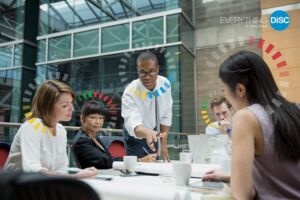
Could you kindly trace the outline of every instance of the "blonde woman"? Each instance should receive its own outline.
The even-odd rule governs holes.
[[[23,124],[22,124],[14,138],[8,158],[5,164],[4,169],[13,171],[38,172],[50,175],[56,175],[67,174],[68,160],[66,150],[67,136],[65,128],[58,122],[65,121],[70,121],[72,116],[73,109],[74,94],[70,87],[60,81],[52,80],[48,80],[41,85],[34,96],[32,103],[32,107],[30,115]],[[67,175],[81,178],[95,178],[97,171],[95,168],[88,168],[72,175]]]

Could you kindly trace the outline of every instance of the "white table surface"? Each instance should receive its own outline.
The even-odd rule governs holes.
[[[101,174],[114,174],[108,176],[112,177],[112,181],[108,181],[97,179],[89,179],[83,180],[87,183],[99,194],[102,200],[153,200],[157,199],[162,200],[189,200],[220,199],[231,199],[227,187],[221,191],[212,191],[207,193],[208,190],[199,189],[195,189],[183,186],[177,186],[175,185],[171,176],[142,176],[122,177],[118,175],[120,173],[110,169],[109,173],[104,172],[101,170]],[[190,183],[199,182],[199,179],[190,178]]]

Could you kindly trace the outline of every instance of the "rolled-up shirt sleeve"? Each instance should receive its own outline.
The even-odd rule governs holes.
[[[20,145],[22,154],[22,167],[23,171],[28,172],[38,172],[43,169],[42,166],[40,157],[41,145],[41,141],[42,133],[36,130],[31,126],[28,126],[22,130],[21,135]]]
[[[122,99],[122,107],[121,112],[122,116],[124,119],[124,125],[130,136],[136,137],[134,130],[138,125],[142,125],[143,123],[141,115],[137,105],[133,98],[129,93],[125,91],[123,94]]]

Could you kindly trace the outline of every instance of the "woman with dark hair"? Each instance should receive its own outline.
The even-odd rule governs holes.
[[[237,199],[300,199],[300,111],[298,105],[290,102],[280,95],[279,90],[267,65],[261,57],[249,51],[242,51],[231,56],[220,66],[219,75],[223,83],[225,95],[236,111],[233,118],[232,137],[232,169],[231,177],[215,171],[208,172],[203,178],[205,180],[221,180],[225,181],[230,179],[233,197]]]
[[[112,157],[107,148],[101,140],[97,135],[103,125],[105,117],[104,118],[105,114],[101,106],[98,102],[94,101],[86,101],[83,106],[80,117],[81,122],[82,126],[81,130],[77,133],[74,145],[74,151],[81,167],[85,168],[86,167],[95,167],[99,169],[107,169],[112,168],[113,161],[120,161],[124,159],[121,157]],[[138,161],[147,162],[152,162],[156,160],[156,154],[150,154],[142,158],[139,158]]]

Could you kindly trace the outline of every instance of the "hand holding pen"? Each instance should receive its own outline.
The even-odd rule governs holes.
[[[155,152],[156,150],[155,146],[155,142],[157,142],[157,139],[164,137],[168,134],[164,132],[162,133],[151,130],[152,131],[148,133],[146,139],[146,141],[150,149]]]

